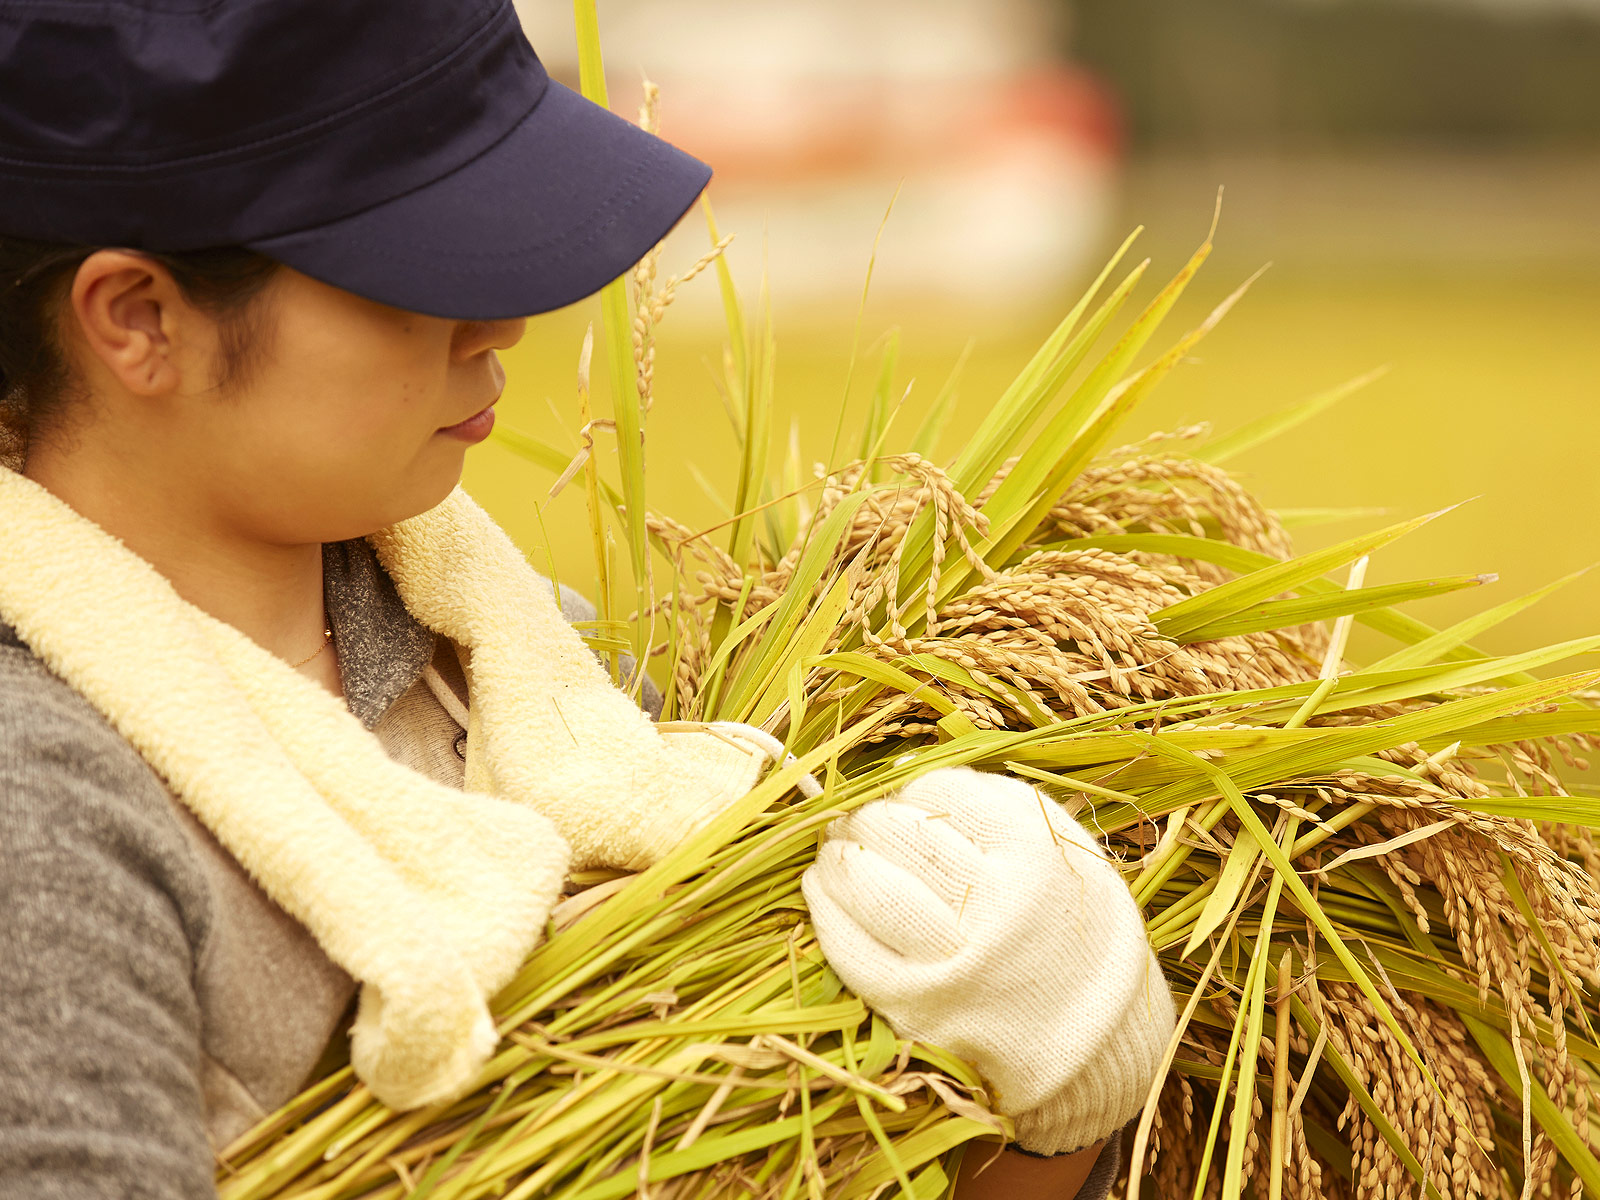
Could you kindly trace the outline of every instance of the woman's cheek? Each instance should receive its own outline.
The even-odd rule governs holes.
[[[230,452],[224,451],[250,479],[239,481],[259,495],[298,510],[305,503],[338,503],[352,486],[371,488],[372,477],[395,452],[381,424],[363,405],[352,405],[337,394],[310,390],[255,397],[251,407],[255,410],[232,431]]]

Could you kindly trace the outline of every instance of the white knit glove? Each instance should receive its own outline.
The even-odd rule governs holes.
[[[900,1036],[938,1046],[974,1063],[995,1094],[997,1107],[1015,1120],[1018,1146],[1047,1155],[1081,1149],[1115,1132],[1140,1111],[1176,1022],[1171,995],[1148,941],[1140,912],[1118,870],[1094,838],[1053,801],[1020,779],[949,767],[931,772],[887,798],[867,805],[829,825],[816,861],[803,876],[803,889],[823,953],[846,986],[889,1021]]]

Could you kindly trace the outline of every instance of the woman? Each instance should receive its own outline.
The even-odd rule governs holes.
[[[486,1000],[535,944],[570,866],[648,863],[750,786],[760,757],[709,739],[661,735],[604,677],[506,537],[456,488],[466,448],[487,436],[504,378],[493,352],[519,340],[526,316],[580,299],[626,269],[676,223],[710,176],[701,164],[548,81],[506,0],[274,0],[47,7],[0,0],[0,361],[5,395],[0,489],[0,1019],[0,1194],[10,1198],[212,1196],[212,1153],[344,1052],[378,1097],[404,1108],[460,1094],[493,1047]],[[941,771],[835,825],[805,883],[820,941],[842,978],[905,1035],[930,1038],[975,1061],[1017,1123],[1018,1145],[960,1183],[961,1196],[1104,1196],[1119,1162],[1114,1134],[1138,1111],[1172,1027],[1171,1001],[1122,880],[1082,828],[1017,780]]]

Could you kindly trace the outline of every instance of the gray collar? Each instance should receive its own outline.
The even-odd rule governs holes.
[[[370,730],[421,675],[434,653],[436,635],[409,613],[369,544],[363,538],[323,545],[325,607],[338,650],[342,686],[351,712]],[[0,645],[27,648],[11,626],[0,620]]]
[[[359,538],[323,545],[325,607],[338,651],[342,687],[350,710],[369,729],[374,727],[395,701],[416,682],[434,654],[436,635],[408,612],[393,583],[379,563],[369,543]]]

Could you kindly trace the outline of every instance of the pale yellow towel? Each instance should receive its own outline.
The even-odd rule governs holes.
[[[280,906],[309,928],[329,956],[364,985],[352,1036],[352,1064],[380,1099],[400,1109],[445,1101],[469,1089],[497,1040],[486,1002],[537,945],[571,860],[580,865],[646,866],[754,783],[764,759],[707,733],[662,734],[616,687],[559,612],[551,591],[492,520],[459,489],[435,509],[371,538],[412,614],[469,650],[468,790],[458,793],[394,762],[339,700],[231,627],[185,602],[152,566],[45,490],[12,470],[0,469],[0,615],[44,662],[100,711]]]
[[[696,825],[754,784],[751,756],[708,734],[663,735],[637,705],[611,683],[601,663],[561,614],[549,584],[531,569],[503,531],[460,488],[442,505],[369,538],[408,608],[422,623],[473,651],[467,669],[470,700],[466,787],[528,801],[553,820],[572,845],[574,870],[600,865],[642,868],[681,837],[686,821]]]

